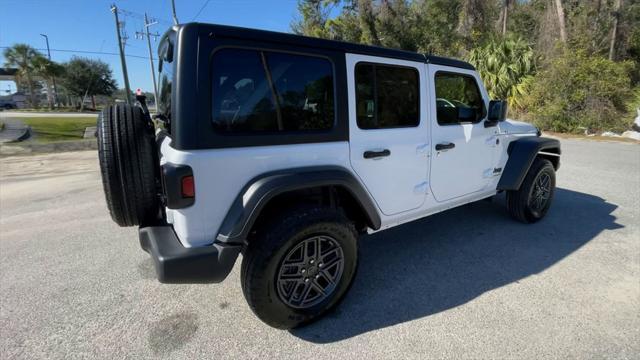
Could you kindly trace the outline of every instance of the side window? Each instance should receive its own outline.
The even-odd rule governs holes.
[[[212,107],[214,128],[219,132],[228,133],[298,131],[323,130],[332,128],[334,124],[334,102],[333,71],[331,63],[325,59],[315,57],[272,52],[238,49],[223,49],[215,53],[212,62]]]
[[[453,125],[463,123],[476,123],[483,119],[485,115],[485,108],[481,93],[474,78],[468,75],[443,72],[437,72],[435,76],[435,86],[437,117],[437,121],[439,125]]]
[[[158,66],[159,76],[159,97],[157,106],[159,114],[163,114],[166,118],[171,119],[171,98],[173,77],[174,71],[173,56],[172,52],[174,46],[170,43],[171,39],[166,38],[160,46],[159,67]]]
[[[355,68],[357,126],[362,129],[376,129],[406,127],[414,127],[419,125],[419,76],[417,70],[412,68],[366,63],[358,63]]]

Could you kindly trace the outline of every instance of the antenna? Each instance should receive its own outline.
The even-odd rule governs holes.
[[[174,25],[178,25],[179,23],[177,18],[175,4],[175,0],[171,0],[172,9],[172,13],[174,24]]]

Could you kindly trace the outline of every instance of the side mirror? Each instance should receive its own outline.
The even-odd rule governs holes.
[[[489,104],[488,117],[487,122],[493,123],[497,123],[506,120],[507,108],[507,102],[504,100],[491,100]]]

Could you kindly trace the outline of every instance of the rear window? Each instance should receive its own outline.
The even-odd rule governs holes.
[[[219,50],[215,53],[212,60],[212,121],[216,131],[224,133],[290,132],[327,130],[332,128],[335,122],[333,69],[330,61],[324,58],[286,53],[231,48]]]

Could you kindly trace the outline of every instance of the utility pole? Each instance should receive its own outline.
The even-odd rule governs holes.
[[[54,93],[54,102],[57,108],[59,106],[58,95],[57,89],[55,76],[52,76],[52,80]],[[45,34],[39,34],[44,37],[46,41],[48,56],[49,61],[51,61],[51,57],[49,43],[48,36]]]
[[[112,3],[111,10],[114,14],[115,18],[116,30],[120,56],[126,94],[126,100],[128,104],[132,104],[131,92],[129,82],[125,58],[124,53],[124,49],[120,29],[120,23],[118,17],[118,9],[116,5]]]
[[[142,37],[146,36],[147,40],[149,55],[152,79],[153,83],[154,97],[155,104],[157,110],[158,102],[158,92],[154,65],[153,54],[150,37],[154,35],[154,39],[156,39],[160,36],[158,33],[150,34],[149,29],[150,26],[157,24],[157,21],[149,22],[146,11],[144,14],[144,25],[145,29],[143,33],[136,32],[136,37]]]

